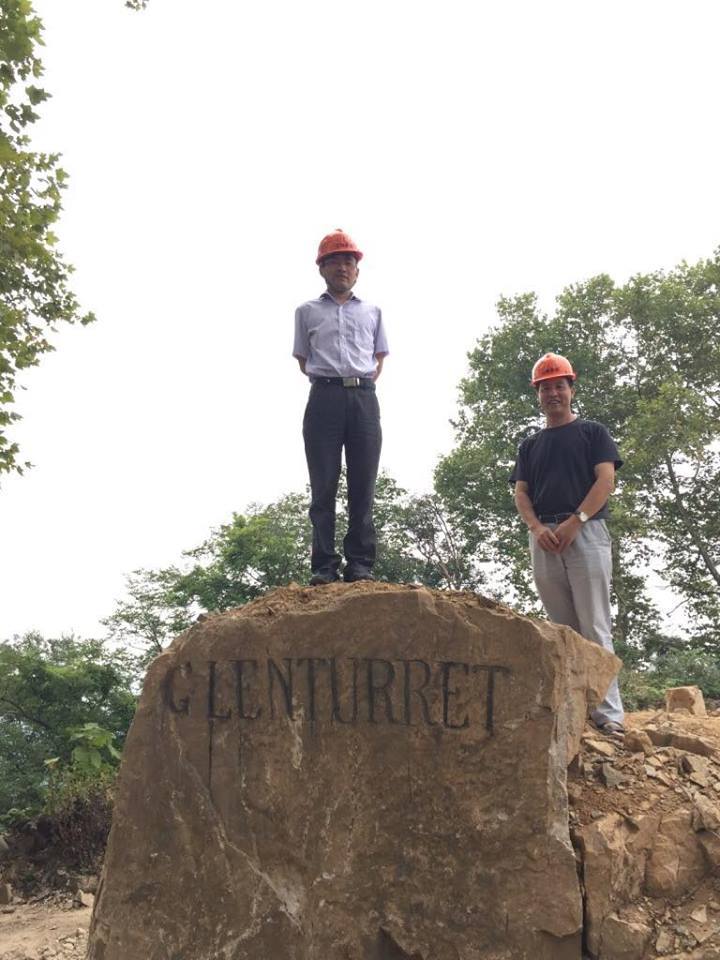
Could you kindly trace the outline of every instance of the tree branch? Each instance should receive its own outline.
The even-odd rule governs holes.
[[[42,720],[29,714],[16,703],[6,696],[0,696],[0,703],[6,703],[25,719],[31,723],[41,726],[47,730],[51,729],[50,725]]]
[[[698,535],[689,513],[683,502],[679,484],[674,469],[670,453],[665,453],[664,458],[677,506],[685,527],[708,572],[720,589],[720,573],[706,547]]]

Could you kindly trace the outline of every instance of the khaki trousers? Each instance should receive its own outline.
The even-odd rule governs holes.
[[[611,541],[605,520],[588,520],[582,527],[573,543],[562,554],[553,554],[543,550],[530,534],[530,547],[534,580],[547,616],[556,623],[569,626],[586,638],[613,652],[610,597],[610,588],[612,568]],[[623,724],[624,714],[617,678],[611,684],[603,701],[591,714],[593,720],[599,725],[609,721]],[[556,525],[548,524],[551,529]]]

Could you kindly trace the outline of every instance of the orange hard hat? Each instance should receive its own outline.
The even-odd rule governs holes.
[[[571,378],[574,382],[576,375],[569,360],[561,355],[550,352],[548,352],[539,359],[533,367],[531,377],[531,382],[534,387],[541,381],[558,377],[566,377]]]
[[[318,250],[316,264],[320,265],[324,258],[334,254],[345,253],[351,253],[358,262],[362,259],[363,254],[349,235],[339,228],[327,235],[321,241]]]

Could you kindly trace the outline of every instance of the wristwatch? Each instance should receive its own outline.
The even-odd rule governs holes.
[[[578,510],[573,512],[574,516],[578,517],[578,518],[583,525],[585,523],[591,518],[583,511]]]

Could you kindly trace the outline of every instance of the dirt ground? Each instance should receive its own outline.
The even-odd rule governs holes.
[[[87,934],[92,910],[91,897],[87,897],[88,903],[84,906],[73,906],[72,900],[59,901],[53,898],[42,903],[20,903],[0,908],[0,960],[50,960],[56,958],[84,957],[87,945]]]

